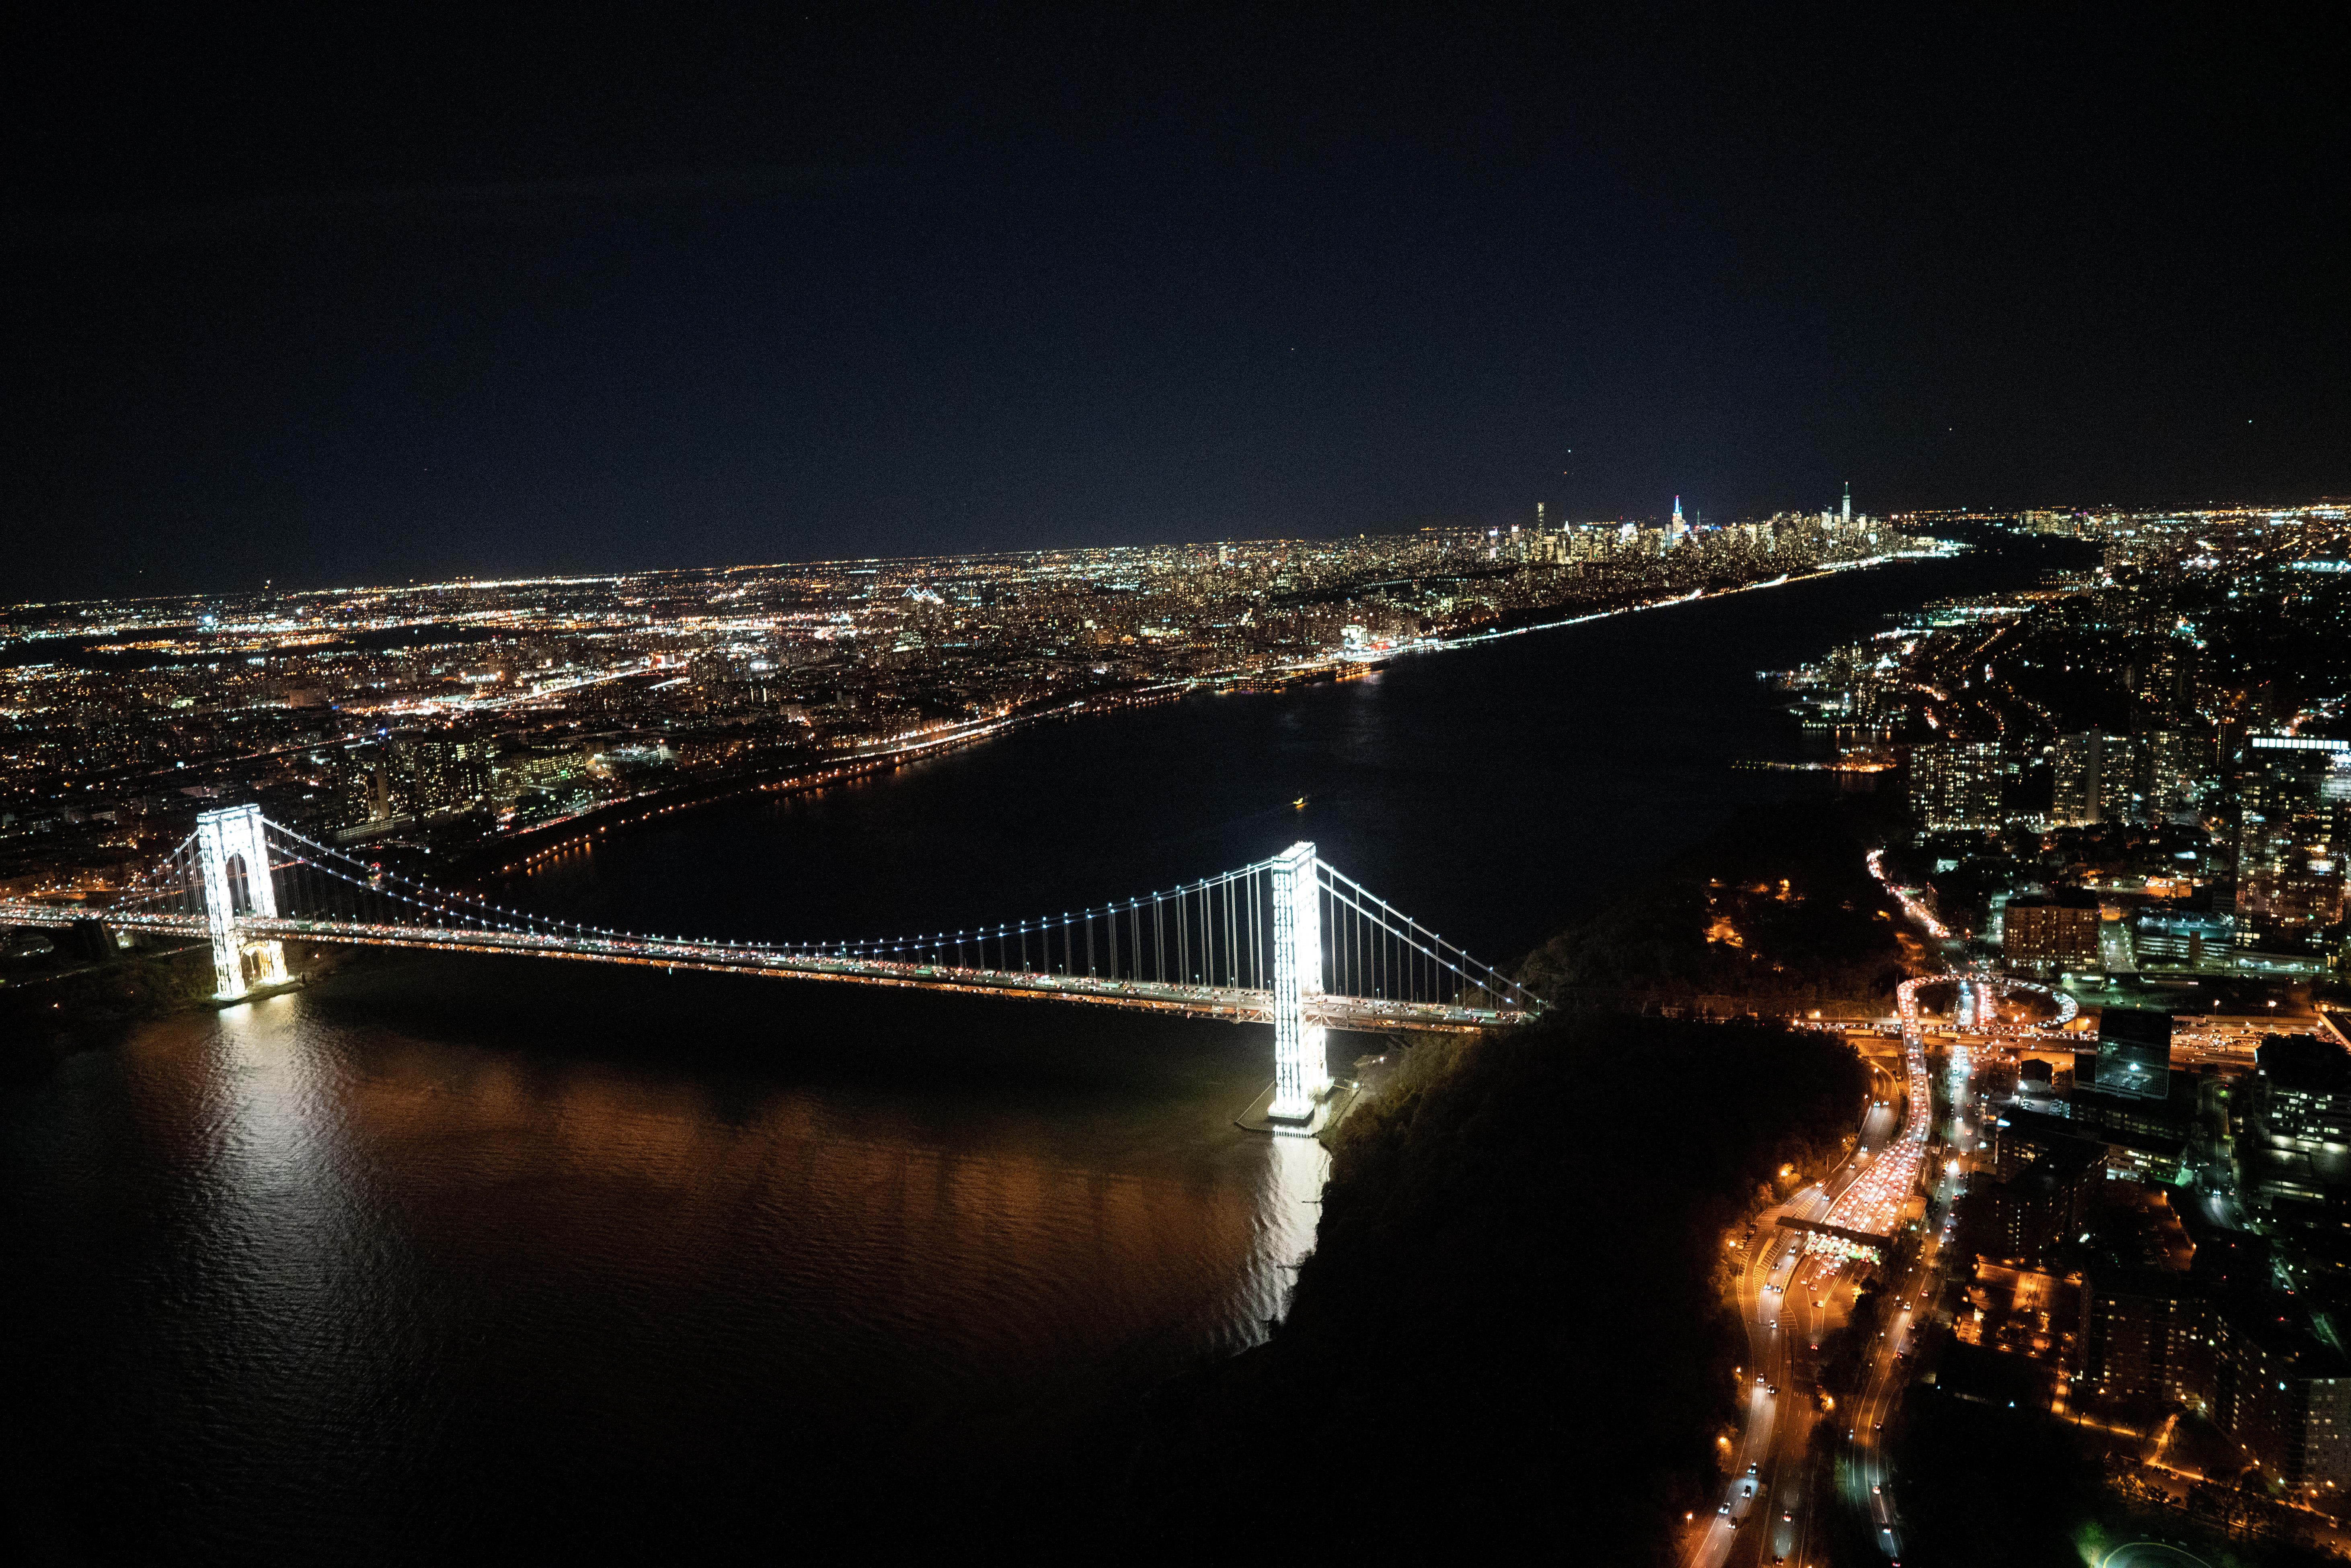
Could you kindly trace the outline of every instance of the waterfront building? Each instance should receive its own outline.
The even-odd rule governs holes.
[[[393,787],[402,809],[419,816],[467,809],[481,803],[491,785],[489,744],[481,737],[404,732],[392,737],[389,747]]]

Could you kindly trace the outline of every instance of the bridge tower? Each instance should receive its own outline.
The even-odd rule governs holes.
[[[1273,956],[1273,1005],[1276,1037],[1276,1091],[1266,1113],[1270,1120],[1302,1128],[1311,1124],[1331,1082],[1327,1071],[1323,1027],[1306,1019],[1306,1005],[1322,992],[1322,963],[1317,857],[1313,842],[1297,841],[1275,862],[1272,873]]]
[[[197,821],[197,853],[207,923],[215,968],[217,999],[228,1000],[245,996],[249,988],[245,971],[245,957],[250,953],[256,960],[255,985],[279,985],[287,979],[281,944],[275,940],[244,941],[240,933],[234,868],[242,883],[247,914],[263,918],[275,918],[278,913],[260,809],[256,804],[202,812]]]

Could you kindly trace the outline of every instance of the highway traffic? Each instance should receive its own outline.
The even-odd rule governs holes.
[[[1720,1568],[1730,1562],[1802,1563],[1812,1526],[1809,1442],[1815,1422],[1838,1416],[1813,1397],[1819,1358],[1827,1333],[1843,1323],[1852,1301],[1844,1259],[1804,1249],[1805,1232],[1783,1228],[1782,1218],[1826,1223],[1836,1203],[1871,1172],[1876,1155],[1902,1124],[1898,1079],[1873,1062],[1873,1098],[1851,1156],[1823,1182],[1804,1187],[1761,1215],[1741,1249],[1739,1293],[1750,1349],[1740,1369],[1742,1429],[1729,1454],[1731,1477],[1713,1520],[1692,1544],[1691,1568]]]
[[[1742,1247],[1738,1291],[1750,1350],[1742,1368],[1742,1430],[1729,1445],[1730,1479],[1712,1521],[1696,1534],[1688,1560],[1693,1568],[1811,1563],[1824,1551],[1812,1511],[1832,1496],[1814,1469],[1813,1429],[1822,1421],[1839,1428],[1836,1503],[1862,1518],[1888,1563],[1900,1563],[1903,1525],[1883,1435],[1907,1384],[1917,1322],[1938,1291],[1943,1251],[1972,1133],[1961,1115],[1947,1129],[1936,1126],[1920,992],[1942,985],[1959,988],[1954,1018],[1966,1023],[1953,1040],[1948,1067],[1953,1104],[1962,1106],[1973,1061],[1967,1042],[1993,1020],[1995,997],[2013,989],[2042,990],[1988,977],[1943,975],[1907,980],[1896,993],[1902,1043],[1899,1071],[1872,1061],[1872,1099],[1850,1155],[1825,1182],[1802,1189],[1761,1216]],[[1819,1386],[1821,1363],[1831,1334],[1845,1324],[1861,1286],[1856,1238],[1896,1236],[1937,1155],[1947,1155],[1934,1177],[1935,1223],[1898,1274],[1879,1276],[1891,1302],[1881,1335],[1865,1349],[1861,1392],[1840,1399]]]

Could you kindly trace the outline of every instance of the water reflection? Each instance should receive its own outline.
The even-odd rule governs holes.
[[[1160,1028],[1148,1064],[1176,1063],[1187,1083],[1171,1093],[1149,1074],[1084,1097],[973,1094],[943,1116],[938,1084],[887,1072],[816,1083],[780,1071],[676,1071],[634,1061],[485,1046],[433,1009],[472,1009],[482,974],[461,959],[429,959],[340,993],[333,987],[143,1029],[113,1057],[85,1059],[123,1081],[75,1126],[84,1170],[131,1159],[153,1185],[104,1218],[143,1295],[126,1317],[144,1367],[118,1400],[168,1387],[132,1416],[160,1487],[139,1496],[171,1529],[337,1543],[434,1532],[427,1494],[467,1516],[499,1485],[569,1486],[623,1454],[742,1449],[819,1429],[841,1454],[882,1455],[926,1475],[1044,1443],[1185,1365],[1260,1337],[1311,1234],[1320,1145],[1240,1133],[1228,1119],[1258,1090],[1262,1043],[1228,1027]],[[490,981],[559,1027],[605,1011],[572,973],[525,967]],[[673,1024],[720,1032],[740,1022],[720,1008],[672,1008]],[[70,1179],[53,1165],[21,1196],[39,1205]],[[88,1236],[35,1265],[72,1269]],[[385,986],[436,1004],[382,1005]]]
[[[1288,1292],[1295,1281],[1297,1270],[1314,1245],[1322,1192],[1329,1167],[1329,1152],[1318,1139],[1280,1137],[1270,1140],[1265,1179],[1255,1211],[1257,1239],[1248,1270],[1247,1321],[1253,1325],[1274,1320],[1286,1312]]]

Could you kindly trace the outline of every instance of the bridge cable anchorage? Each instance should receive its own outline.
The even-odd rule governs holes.
[[[1276,1025],[1276,1106],[1297,1127],[1310,1123],[1330,1082],[1322,1039],[1326,1029],[1473,1029],[1521,1020],[1541,1009],[1539,998],[1320,861],[1311,842],[1218,875],[1057,915],[908,936],[798,940],[780,944],[643,936],[509,907],[471,893],[445,889],[308,837],[244,805],[203,813],[196,831],[139,876],[101,918],[119,928],[203,936],[213,944],[217,995],[230,1000],[285,979],[284,940],[540,956],[1069,999]],[[0,900],[0,919],[54,926],[88,915],[86,908]]]

